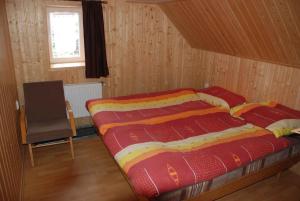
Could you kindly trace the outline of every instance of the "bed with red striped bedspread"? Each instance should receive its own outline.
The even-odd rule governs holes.
[[[93,120],[110,152],[123,170],[137,194],[150,198],[156,197],[164,193],[212,179],[248,164],[267,155],[280,151],[289,146],[290,142],[284,138],[277,138],[269,131],[231,116],[225,108],[213,106],[201,101],[194,89],[181,89],[158,93],[146,94],[109,99],[89,100],[86,105],[92,116]]]

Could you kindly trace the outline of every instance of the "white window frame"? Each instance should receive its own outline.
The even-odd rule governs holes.
[[[48,39],[49,53],[50,63],[52,68],[60,68],[59,64],[63,64],[60,66],[65,67],[78,67],[83,65],[78,65],[78,62],[79,63],[83,64],[85,60],[84,43],[83,27],[83,23],[82,8],[81,3],[74,2],[70,3],[62,2],[60,4],[50,5],[47,6],[47,23],[48,31],[47,29]],[[51,36],[50,17],[50,13],[55,11],[60,12],[75,12],[79,13],[79,23],[80,33],[79,31],[80,37],[80,57],[62,58],[53,58],[52,49]],[[69,62],[70,66],[67,65]]]

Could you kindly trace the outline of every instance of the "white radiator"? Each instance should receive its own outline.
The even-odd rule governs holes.
[[[73,110],[74,116],[76,118],[85,117],[89,116],[89,114],[85,106],[86,101],[90,99],[102,98],[102,84],[100,83],[85,83],[83,84],[68,84],[64,85],[65,98],[69,101]]]

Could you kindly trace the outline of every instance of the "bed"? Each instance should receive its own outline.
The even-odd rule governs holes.
[[[144,94],[107,99],[89,100],[86,105],[89,111],[102,139],[108,150],[113,157],[135,193],[141,200],[166,201],[178,201],[198,198],[205,200],[216,199],[280,171],[291,166],[299,160],[300,146],[300,141],[298,137],[276,137],[270,130],[258,125],[257,121],[250,122],[237,115],[241,105],[245,105],[245,98],[218,87],[213,87],[208,90],[181,89],[156,93]],[[235,112],[236,117],[231,116]],[[231,111],[231,107],[236,109]]]

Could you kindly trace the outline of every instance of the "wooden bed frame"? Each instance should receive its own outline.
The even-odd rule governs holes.
[[[281,172],[291,167],[295,164],[300,161],[300,153],[295,156],[287,159],[274,164],[268,167],[263,168],[257,172],[251,173],[247,175],[241,177],[220,187],[213,190],[208,191],[201,194],[197,197],[188,200],[191,201],[209,201],[218,199],[225,196],[242,189],[258,182],[262,180],[270,177],[277,174],[279,177],[281,173]]]
[[[212,201],[218,199],[242,189],[254,184],[260,181],[275,175],[277,174],[279,179],[282,171],[288,169],[300,161],[300,154],[298,154],[285,160],[276,163],[268,167],[265,167],[256,172],[251,173],[247,175],[241,177],[230,182],[215,189],[204,192],[193,198],[189,199],[185,201]],[[116,164],[129,185],[139,201],[151,201],[147,198],[142,196],[137,195],[127,176],[123,170],[116,161],[113,159]],[[113,157],[108,150],[108,148],[102,139],[101,134],[98,134],[102,142],[106,148],[107,152]]]

